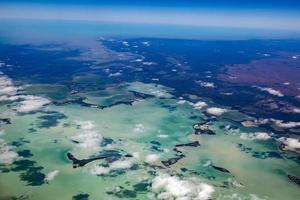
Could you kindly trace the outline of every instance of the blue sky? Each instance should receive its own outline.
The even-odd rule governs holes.
[[[108,1],[96,0],[0,0],[0,19],[26,20],[30,19],[39,20],[66,21],[82,21],[102,23],[140,24],[144,25],[173,26],[181,26],[196,27],[198,31],[203,27],[218,30],[218,28],[226,28],[234,35],[237,30],[244,29],[244,33],[249,32],[249,37],[262,34],[265,36],[275,33],[280,33],[284,32],[285,37],[294,37],[300,33],[300,0],[209,0],[196,1],[190,0],[110,0]],[[194,34],[192,29],[188,28],[190,34]],[[290,34],[285,33],[290,32]]]
[[[249,8],[280,9],[287,9],[300,10],[300,1],[298,0],[237,0],[178,0],[111,0],[107,1],[99,0],[1,0],[1,2],[14,3],[24,3],[29,4],[27,3],[45,4],[78,5],[96,5],[127,6],[155,6],[162,7],[160,6],[169,7],[204,7],[235,8],[239,9],[244,8]]]

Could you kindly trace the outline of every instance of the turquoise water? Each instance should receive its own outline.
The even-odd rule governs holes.
[[[202,110],[195,110],[190,104],[178,104],[178,99],[172,97],[165,87],[158,88],[167,98],[152,97],[135,101],[132,105],[118,105],[101,110],[96,108],[82,107],[78,105],[47,105],[39,112],[31,114],[20,115],[11,109],[5,109],[5,116],[1,113],[1,118],[10,117],[12,124],[0,127],[6,134],[0,137],[8,142],[26,140],[17,147],[13,147],[13,151],[30,150],[32,156],[25,158],[19,156],[12,164],[1,166],[10,170],[16,161],[25,159],[35,161],[37,166],[42,166],[41,173],[46,175],[50,172],[57,170],[58,174],[52,179],[37,186],[30,186],[30,178],[21,179],[23,171],[12,171],[0,174],[1,198],[12,196],[25,196],[31,199],[53,199],[53,195],[58,199],[70,199],[77,194],[88,194],[90,199],[116,199],[120,198],[149,199],[154,190],[151,186],[155,178],[161,174],[169,174],[184,180],[196,179],[197,182],[210,185],[214,191],[201,199],[211,198],[216,199],[297,199],[299,192],[298,186],[288,180],[285,173],[300,174],[299,165],[293,161],[286,158],[266,157],[265,159],[253,157],[251,153],[242,151],[237,144],[241,144],[258,152],[274,151],[279,152],[276,143],[273,139],[264,141],[258,140],[244,140],[240,138],[240,130],[227,135],[222,125],[229,125],[233,123],[221,117],[210,125],[211,129],[215,131],[217,135],[194,135],[192,125],[199,120],[191,119],[191,115],[205,119],[206,117]],[[132,98],[128,95],[133,89],[139,92],[149,93],[149,89],[158,90],[154,85],[135,82],[122,87],[118,86],[90,93],[80,93],[76,95],[88,97],[86,102],[101,103],[112,103],[114,96]],[[113,163],[106,165],[104,160],[94,161],[82,167],[74,169],[66,156],[66,152],[72,152],[77,158],[87,158],[105,150],[113,150],[125,152],[135,156],[131,158],[120,158],[124,163],[124,167],[120,162],[117,167],[113,168]],[[181,147],[185,157],[170,167],[166,167],[160,162],[175,156],[174,145],[191,142],[189,141],[200,141],[200,147]],[[38,126],[41,122],[40,116],[45,115],[46,111],[64,114],[65,118],[61,119],[54,125],[50,127]],[[96,145],[87,139],[89,134],[95,134],[100,137],[99,142],[106,138],[111,138],[114,142],[106,146]],[[99,164],[111,168],[109,172],[103,170],[96,175],[92,172]],[[229,169],[230,173],[223,173],[206,164],[209,163]],[[147,185],[140,190],[133,186],[142,183]],[[30,132],[27,128],[35,128],[36,132]],[[155,159],[149,159],[149,155],[156,155]],[[258,131],[247,128],[248,132]],[[94,141],[99,137],[91,136]],[[184,167],[189,171],[181,171]],[[78,139],[79,143],[71,142]],[[186,198],[195,198],[187,195]],[[155,145],[153,141],[160,143]],[[87,147],[81,145],[87,143]]]

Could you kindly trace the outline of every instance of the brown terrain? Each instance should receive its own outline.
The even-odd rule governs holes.
[[[269,87],[278,90],[282,93],[287,96],[296,97],[300,95],[300,56],[287,56],[285,55],[279,58],[268,58],[260,60],[254,60],[248,64],[238,64],[225,67],[224,72],[218,75],[218,79],[223,81],[245,85],[252,85],[264,87]]]

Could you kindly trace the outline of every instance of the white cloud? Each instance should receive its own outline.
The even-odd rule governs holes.
[[[245,127],[257,127],[259,125],[256,121],[246,120],[247,121],[242,121],[241,124]]]
[[[254,133],[241,133],[240,138],[246,140],[267,140],[271,138],[271,137],[268,133],[262,132],[256,132]]]
[[[179,99],[177,102],[177,104],[183,105],[181,104],[187,104],[193,106],[194,106],[194,103],[191,102],[180,98]]]
[[[143,124],[136,124],[133,130],[134,133],[139,133],[137,134],[141,133],[144,133],[145,132],[145,128]]]
[[[14,151],[13,150],[13,146],[10,146],[5,142],[6,141],[0,138],[0,164],[10,164],[14,162],[18,157],[18,154]]]
[[[134,83],[130,83],[128,87],[129,90],[146,94],[152,95],[159,98],[170,98],[174,97],[168,92],[172,91],[172,89],[164,86],[162,85],[157,84],[153,84],[149,83],[149,84],[138,82],[132,82]]]
[[[133,60],[136,62],[142,62],[144,60],[140,58]]]
[[[118,170],[125,169],[129,169],[134,165],[135,161],[134,159],[127,159],[123,160],[119,160],[114,162],[109,165],[111,166],[106,167],[95,165],[93,167],[90,171],[91,174],[96,175],[102,175],[107,174],[113,171]]]
[[[257,127],[262,124],[266,124],[271,120],[267,119],[256,119],[252,120],[247,120],[240,123],[245,127]]]
[[[150,42],[149,41],[145,41],[141,43],[146,46],[150,46]]]
[[[269,120],[273,122],[275,126],[282,128],[294,128],[300,126],[300,122],[283,122],[283,120],[270,119],[272,120]]]
[[[4,95],[8,96],[15,95],[17,93],[18,89],[18,88],[14,86],[12,80],[8,77],[4,75],[2,76],[0,76],[0,96]]]
[[[149,164],[154,163],[158,161],[159,161],[160,157],[160,155],[156,154],[150,154],[146,156],[145,161],[147,163],[151,163]]]
[[[42,97],[29,95],[25,95],[22,97],[26,100],[21,101],[19,105],[16,108],[16,109],[18,112],[22,112],[27,113],[25,112],[30,112],[38,110],[43,107],[43,106],[48,104],[51,103],[48,99]]]
[[[139,159],[140,157],[140,153],[138,152],[133,152],[132,155],[135,159]]]
[[[259,90],[267,92],[272,95],[280,97],[281,97],[285,96],[279,91],[268,87],[257,87]]]
[[[129,46],[129,43],[127,41],[123,41],[122,44],[125,46]]]
[[[188,180],[183,180],[176,176],[172,176],[165,174],[160,174],[153,179],[151,189],[151,193],[148,195],[149,199],[163,199],[170,200],[168,199],[181,200],[206,200],[210,199],[214,191],[214,190],[213,186],[207,184],[194,179]]]
[[[18,95],[19,90],[23,89],[20,87],[15,87],[13,84],[12,80],[6,76],[0,76],[0,101],[7,100],[12,101],[21,100],[18,104],[18,105],[14,107],[18,112],[24,112],[24,113],[38,110],[45,105],[49,104],[51,102],[47,99],[42,97],[30,95]]]
[[[211,88],[215,88],[215,87],[214,83],[210,82],[207,82],[199,80],[200,81],[196,81],[196,83],[197,83],[202,87]]]
[[[201,109],[206,106],[207,106],[207,103],[200,101],[199,101],[192,106],[196,109]]]
[[[154,62],[142,62],[143,65],[148,65],[146,66],[155,65],[157,64]]]
[[[17,88],[13,86],[5,86],[7,87],[3,86],[1,87],[0,88],[0,95],[12,95],[16,94],[17,90]]]
[[[76,121],[76,123],[79,127],[80,129],[76,134],[71,137],[71,139],[77,141],[78,143],[77,147],[78,146],[80,148],[79,153],[83,153],[90,154],[95,153],[100,150],[100,145],[103,138],[102,137],[102,136],[96,128],[93,121]],[[83,151],[84,149],[84,153]]]
[[[178,103],[176,104],[184,104],[188,101],[184,100],[180,100],[176,102]]]
[[[91,174],[95,175],[99,175],[108,174],[110,171],[111,170],[107,167],[99,166],[95,165],[90,171]]]
[[[168,135],[164,134],[158,134],[157,137],[161,138],[165,138],[170,137]]]
[[[118,72],[114,73],[110,73],[109,76],[110,77],[117,77],[122,75],[122,73]]]
[[[223,114],[229,110],[221,108],[215,107],[210,107],[212,108],[208,108],[207,107],[206,112],[213,115],[219,116]]]
[[[266,200],[265,198],[261,198],[253,194],[248,195],[244,195],[235,193],[234,194],[226,195],[221,195],[216,199],[219,200]]]
[[[93,121],[76,121],[76,124],[81,128],[79,129],[86,130],[91,130],[97,127],[95,126]]]
[[[292,112],[296,113],[300,113],[300,109],[298,108],[292,108]]]
[[[59,171],[57,170],[53,170],[55,171],[52,171],[47,174],[45,179],[46,181],[50,181],[54,179],[59,173]]]
[[[111,170],[122,169],[128,169],[132,167],[134,163],[134,160],[132,159],[128,159],[124,160],[119,160],[112,163],[111,162],[110,168]]]
[[[245,187],[243,185],[236,180],[232,178],[228,178],[226,181],[226,183],[232,187],[237,187],[235,188],[240,187]]]
[[[297,59],[299,57],[297,56],[292,56],[293,59]]]
[[[297,151],[300,152],[300,143],[299,139],[294,138],[290,138],[282,137],[281,138],[277,139],[285,145],[285,149],[293,151]]]

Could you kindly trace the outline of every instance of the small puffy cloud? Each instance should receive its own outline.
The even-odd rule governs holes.
[[[124,160],[119,160],[112,163],[111,163],[110,167],[112,170],[119,169],[128,169],[132,167],[134,163],[134,160],[132,159],[128,159]]]
[[[148,65],[146,66],[155,65],[157,64],[154,62],[142,62],[143,65]]]
[[[168,135],[164,134],[158,134],[157,137],[161,138],[165,138],[170,137]]]
[[[125,46],[129,46],[129,43],[127,41],[123,41],[122,44]]]
[[[244,195],[236,193],[228,195],[221,195],[216,199],[221,200],[266,200],[265,198],[261,198],[256,195],[252,194],[248,195]]]
[[[169,93],[173,90],[173,89],[166,87],[162,85],[156,84],[150,84],[152,83],[147,84],[140,82],[133,82],[128,85],[128,89],[131,91],[139,92],[142,93],[152,95],[159,98],[171,98],[174,96]]]
[[[21,101],[19,105],[16,108],[17,111],[19,112],[23,112],[25,113],[34,111],[38,110],[43,107],[43,106],[48,104],[51,103],[48,99],[42,97],[29,95],[23,95],[23,98],[26,100]]]
[[[8,77],[6,75],[2,75],[1,77],[0,75],[0,86],[9,86],[13,85],[12,80]]]
[[[212,115],[220,116],[221,115],[228,111],[229,110],[221,108],[215,107],[210,107],[212,108],[208,108],[207,107],[206,112]]]
[[[110,171],[111,170],[107,167],[99,166],[95,165],[90,171],[91,174],[96,175],[101,175],[108,174]]]
[[[232,178],[229,178],[225,181],[226,185],[227,185],[234,188],[245,187],[243,185],[236,180]]]
[[[242,121],[241,124],[245,127],[257,127],[260,125],[254,121],[248,120],[244,120],[246,121]]]
[[[122,73],[118,72],[114,73],[110,73],[109,76],[110,77],[117,77],[122,75]]]
[[[160,159],[160,155],[156,154],[150,154],[146,156],[145,161],[147,163],[151,164],[159,161]]]
[[[149,41],[145,41],[141,43],[146,46],[150,46],[150,42]]]
[[[280,128],[294,128],[300,126],[300,122],[291,122],[293,121],[289,122],[285,122],[282,120],[271,119],[270,122],[271,120],[274,124],[276,126]]]
[[[252,120],[246,120],[240,123],[245,127],[258,127],[259,125],[266,124],[271,120],[268,119],[256,119]]]
[[[171,199],[178,200],[189,199],[206,200],[210,199],[214,191],[214,187],[210,185],[193,179],[189,180],[184,180],[176,176],[172,176],[165,174],[161,174],[157,176],[152,180],[151,191],[151,193],[147,195],[149,199],[164,199],[166,200]]]
[[[290,138],[282,137],[277,140],[281,142],[285,145],[285,149],[288,150],[300,152],[300,143],[299,139],[294,138]]]
[[[54,179],[59,173],[59,171],[57,170],[53,170],[55,171],[52,171],[47,174],[45,179],[46,181],[50,181]]]
[[[267,140],[271,138],[271,137],[268,133],[262,132],[256,132],[254,133],[241,133],[240,138],[244,140]]]
[[[95,128],[96,128],[96,127],[93,121],[76,121],[76,124],[81,128],[79,129],[86,130],[91,130]]]
[[[17,88],[13,86],[7,86],[5,87],[0,87],[0,95],[13,95],[17,93]]]
[[[280,97],[281,97],[285,96],[279,91],[272,88],[266,87],[257,87],[259,90],[267,92],[272,95]]]
[[[80,149],[79,152],[82,153],[83,153],[83,149],[86,154],[90,154],[98,152],[100,149],[100,145],[103,138],[102,136],[96,128],[93,121],[76,121],[76,123],[79,127],[80,130],[77,133],[70,138],[78,142],[77,147],[81,148]]]
[[[181,105],[186,104],[193,106],[195,104],[191,102],[183,99],[181,97],[177,102],[177,104]]]
[[[207,106],[207,103],[205,102],[199,101],[197,102],[193,105],[194,109],[201,109],[206,106]]]
[[[144,133],[145,132],[145,128],[143,124],[136,124],[133,130],[133,132],[139,134],[140,133]]]
[[[15,101],[19,100],[18,105],[14,107],[18,112],[26,113],[38,110],[45,105],[52,103],[47,99],[42,97],[30,95],[20,95],[19,92],[22,88],[20,87],[15,87],[11,79],[4,75],[0,77],[0,101],[7,100],[11,101]]]
[[[14,86],[12,80],[8,77],[4,75],[3,75],[1,76],[0,77],[0,96],[6,95],[7,96],[15,95],[17,93],[18,89],[18,88]]]
[[[292,112],[296,113],[300,113],[300,109],[298,108],[292,108]]]
[[[140,153],[138,152],[133,152],[132,155],[135,159],[139,159],[140,157]]]
[[[10,164],[14,162],[18,157],[18,154],[13,150],[13,146],[8,145],[5,141],[6,140],[4,140],[0,138],[0,164]]]
[[[183,104],[188,103],[186,102],[188,101],[184,100],[180,99],[182,100],[177,101],[177,104]]]
[[[202,87],[211,88],[215,88],[215,87],[214,83],[210,82],[207,82],[199,80],[200,81],[196,81],[196,83],[197,83]]]
[[[118,170],[130,169],[135,163],[135,160],[133,159],[127,159],[123,160],[119,160],[112,163],[107,167],[106,167],[95,165],[93,167],[90,171],[91,174],[96,175],[101,175],[108,174],[113,171]]]
[[[133,60],[136,62],[142,62],[144,60],[140,58]]]

